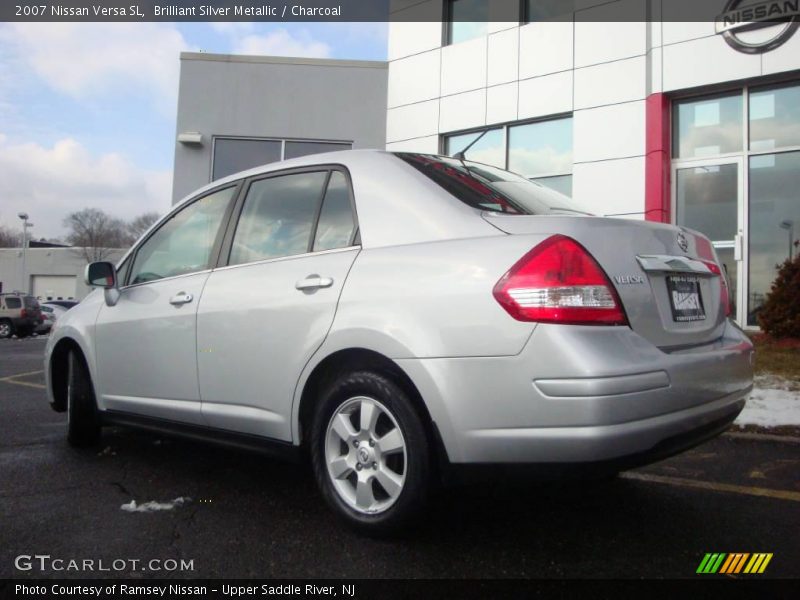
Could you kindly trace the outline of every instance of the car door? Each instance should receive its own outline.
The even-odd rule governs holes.
[[[96,322],[96,358],[101,401],[104,409],[195,424],[202,424],[197,375],[196,350],[196,313],[201,294],[210,272],[210,266],[216,261],[224,232],[223,224],[229,219],[237,186],[233,185],[209,193],[189,203],[167,219],[140,244],[121,272],[127,284],[121,288],[118,302],[113,306],[103,305]]]
[[[226,242],[227,260],[209,276],[198,311],[198,362],[203,414],[208,424],[222,429],[284,440],[291,440],[290,415],[295,386],[305,364],[322,343],[331,326],[342,287],[360,247],[355,244],[357,232],[353,198],[347,173],[340,168],[318,168],[286,172],[251,181],[240,202],[238,222]]]

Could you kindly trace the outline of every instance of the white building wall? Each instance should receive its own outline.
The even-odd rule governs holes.
[[[386,149],[438,152],[440,136],[467,129],[569,113],[573,114],[573,198],[598,207],[598,213],[638,213],[630,216],[641,218],[644,210],[646,122],[645,101],[649,94],[697,88],[800,68],[800,33],[778,50],[755,56],[734,51],[714,30],[714,23],[646,22],[645,4],[639,0],[578,0],[576,4],[583,16],[596,21],[544,22],[526,24],[490,23],[488,35],[443,47],[442,22],[418,23],[391,22],[389,37],[389,98]],[[442,0],[427,0],[409,9],[442,15]],[[640,11],[643,21],[616,21],[630,16]]]

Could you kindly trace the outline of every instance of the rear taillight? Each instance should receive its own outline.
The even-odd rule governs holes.
[[[493,295],[508,313],[517,320],[558,323],[610,325],[626,325],[627,321],[617,294],[601,267],[582,245],[571,238],[556,234],[535,247],[513,266],[495,285]]]
[[[28,314],[27,315],[27,310],[23,308],[20,312],[20,318],[27,318]]]
[[[717,263],[713,261],[703,260],[702,262],[706,265],[713,274],[720,277],[720,303],[724,308],[726,316],[730,316],[732,311],[730,301],[727,279],[723,271]]]

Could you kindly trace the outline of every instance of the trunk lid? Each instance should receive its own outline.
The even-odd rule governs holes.
[[[724,275],[715,274],[705,263],[717,261],[713,248],[706,237],[695,231],[671,225],[637,220],[565,215],[506,215],[484,211],[483,218],[501,231],[513,235],[565,235],[574,239],[586,248],[602,267],[618,294],[632,329],[655,345],[665,350],[706,344],[720,337],[725,327],[726,310],[721,299]]]

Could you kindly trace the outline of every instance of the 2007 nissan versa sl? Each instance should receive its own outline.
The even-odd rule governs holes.
[[[185,200],[146,233],[117,266],[96,262],[87,267],[87,283],[101,288],[59,319],[45,351],[48,394],[54,410],[68,412],[68,439],[75,446],[97,442],[102,424],[132,425],[290,453],[308,451],[321,492],[335,512],[364,531],[393,530],[419,512],[433,483],[448,469],[482,466],[490,471],[516,465],[612,473],[674,454],[722,432],[740,413],[752,384],[752,344],[729,319],[728,285],[710,241],[699,233],[666,224],[591,216],[570,199],[511,173],[461,158],[376,151],[347,151],[310,156],[261,167],[211,184]]]

